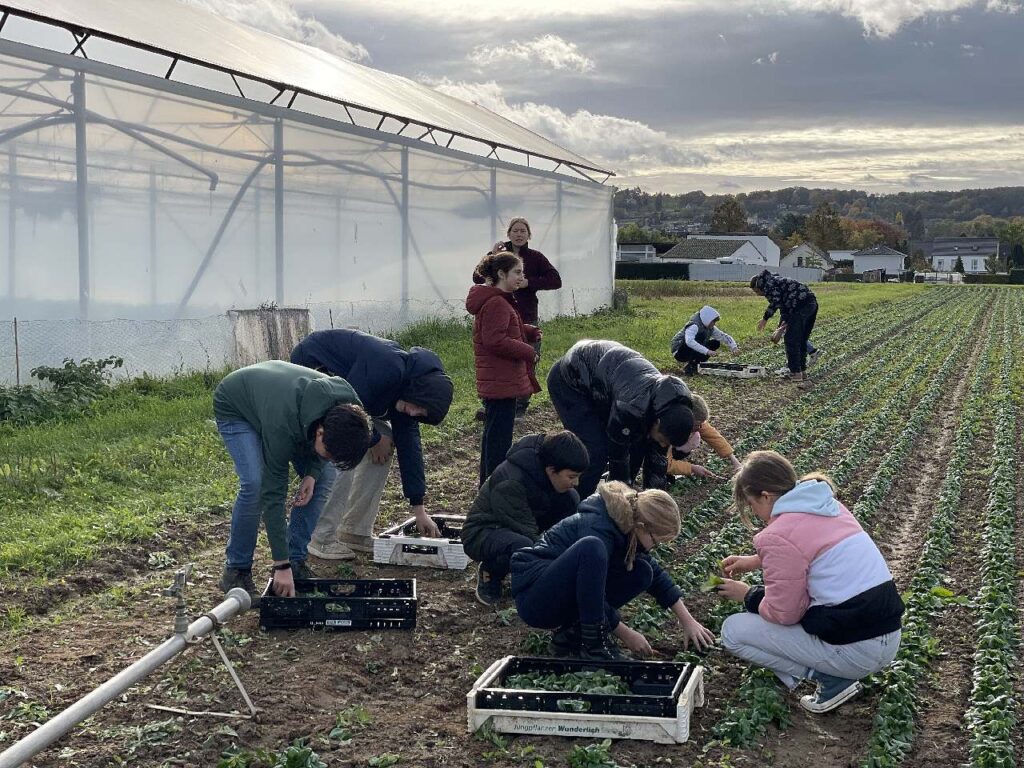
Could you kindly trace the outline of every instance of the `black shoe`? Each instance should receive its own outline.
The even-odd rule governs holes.
[[[550,639],[548,649],[550,655],[557,657],[578,657],[580,653],[581,638],[578,623],[566,626],[560,627],[553,632]]]
[[[486,412],[485,408],[481,407],[477,411],[475,415],[475,420],[482,422],[486,420]]]
[[[218,584],[225,594],[234,588],[240,588],[246,591],[250,595],[252,607],[258,607],[261,595],[256,589],[253,579],[251,569],[238,569],[229,567],[225,567],[223,574]]]
[[[490,573],[484,570],[482,564],[478,566],[477,573],[475,593],[476,599],[482,604],[488,606],[493,606],[498,604],[502,596],[502,580],[493,578]]]
[[[292,574],[294,580],[306,580],[318,578],[315,572],[310,568],[305,560],[290,560]]]
[[[690,362],[685,366],[683,370],[683,374],[689,376],[696,375],[698,372],[698,367],[696,363]]]
[[[624,657],[613,639],[603,625],[585,624],[580,623],[579,627],[581,643],[579,658],[584,660],[607,661],[622,660]]]

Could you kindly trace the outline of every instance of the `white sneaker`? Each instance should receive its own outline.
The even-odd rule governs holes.
[[[790,375],[790,369],[785,366],[778,369],[774,372],[776,376],[781,376],[785,377]]]
[[[356,555],[349,547],[339,541],[330,542],[320,545],[312,541],[307,545],[307,550],[309,554],[320,559],[327,560],[348,560],[355,559]]]
[[[813,353],[809,354],[807,358],[807,366],[808,368],[814,365],[819,359],[823,351],[824,350],[819,349],[815,349]]]
[[[340,542],[349,549],[354,552],[373,553],[374,549],[373,540],[372,536],[364,536],[343,532],[339,532],[338,537]]]

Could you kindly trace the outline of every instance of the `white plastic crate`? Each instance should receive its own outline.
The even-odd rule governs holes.
[[[689,738],[691,717],[695,708],[704,705],[703,667],[669,662],[620,661],[616,662],[585,662],[574,659],[537,659],[508,656],[493,663],[474,684],[467,696],[467,729],[471,734],[488,722],[495,732],[537,735],[643,740],[666,744],[686,742]],[[598,668],[610,671],[632,667],[646,671],[657,665],[671,666],[669,674],[680,673],[669,686],[671,694],[622,696],[506,690],[501,688],[502,679],[525,663],[551,667],[558,665],[572,669]],[[636,715],[582,711],[550,711],[551,699],[568,709],[599,700],[606,704],[615,699],[622,700],[622,705],[613,704],[604,708],[622,710],[639,709],[653,701],[661,700],[662,708],[672,715]],[[542,698],[547,699],[548,709],[544,709]]]
[[[470,561],[464,551],[461,539],[461,533],[466,517],[453,515],[430,515],[441,530],[442,538],[431,538],[418,535],[415,521],[412,517],[374,537],[373,544],[373,562],[384,564],[439,568],[444,569],[465,569]]]
[[[698,367],[699,374],[746,379],[763,377],[768,375],[768,370],[766,366],[728,363],[701,363]]]

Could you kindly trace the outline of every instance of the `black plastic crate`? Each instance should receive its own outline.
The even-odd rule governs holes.
[[[270,580],[260,600],[260,624],[263,629],[283,629],[310,628],[328,630],[396,629],[413,629],[416,625],[417,596],[415,579],[299,579],[295,581],[296,596],[292,598],[274,596]]]
[[[693,665],[686,663],[627,660],[603,662],[541,657],[511,657],[497,672],[494,678],[476,692],[475,705],[478,709],[545,712],[584,712],[597,715],[615,715],[675,718],[679,699],[694,670]],[[603,694],[509,689],[501,687],[509,676],[526,673],[557,674],[601,670],[620,677],[630,688],[631,694]]]

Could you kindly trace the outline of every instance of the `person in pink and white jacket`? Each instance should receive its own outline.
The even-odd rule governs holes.
[[[721,561],[724,574],[730,577],[761,569],[765,586],[754,586],[728,578],[717,589],[722,596],[743,602],[746,611],[728,617],[721,628],[722,645],[729,652],[752,663],[771,669],[791,691],[804,679],[817,682],[816,694],[803,696],[799,704],[813,713],[829,712],[854,696],[861,688],[859,680],[888,666],[893,660],[899,647],[904,606],[882,553],[846,507],[835,498],[832,480],[821,474],[808,475],[799,480],[791,463],[775,451],[759,451],[749,454],[734,479],[734,505],[743,520],[751,525],[751,515],[766,525],[753,539],[757,555],[732,555]]]

